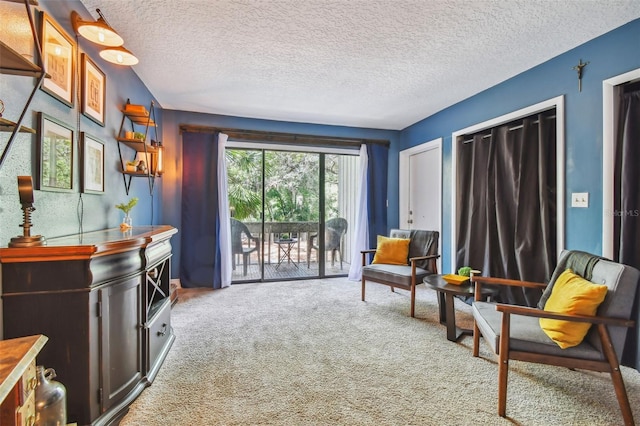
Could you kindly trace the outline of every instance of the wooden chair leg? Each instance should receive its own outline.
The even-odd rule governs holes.
[[[361,282],[361,300],[364,301],[365,301],[365,279],[366,278],[362,277]]]
[[[500,339],[499,346],[498,384],[498,412],[499,416],[504,417],[506,416],[506,402],[508,378],[509,348],[510,318],[510,314],[506,313],[503,313]]]
[[[479,348],[480,332],[476,322],[474,318],[473,335],[473,354],[472,352],[473,357],[478,357],[479,355]]]
[[[479,357],[479,345],[480,333],[478,325],[477,327],[477,322],[474,317],[473,328],[473,351],[472,355],[475,357]],[[481,301],[481,284],[476,282],[474,284],[473,279],[471,284],[475,286],[474,293],[474,301]]]
[[[415,317],[415,304],[416,288],[415,281],[412,282],[411,291],[411,298],[410,315],[411,317]]]
[[[611,369],[610,373],[616,395],[622,414],[625,426],[630,426],[635,425],[634,420],[620,368],[616,354],[611,341],[610,336],[606,327],[604,324],[598,324],[598,330],[602,343],[603,351],[609,363]]]

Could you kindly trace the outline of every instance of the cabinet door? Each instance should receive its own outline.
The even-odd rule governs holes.
[[[140,306],[141,276],[136,276],[106,287],[100,291],[101,313],[100,331],[101,335],[101,398],[102,412],[107,410],[122,399],[141,382],[142,374],[142,360],[141,343],[142,339]]]

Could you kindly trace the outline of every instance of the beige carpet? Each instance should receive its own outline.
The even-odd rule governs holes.
[[[446,340],[444,327],[438,323],[435,293],[420,286],[417,298],[417,318],[408,317],[409,300],[407,292],[391,293],[387,286],[368,284],[367,302],[360,302],[360,284],[342,279],[329,279],[238,285],[223,290],[198,292],[174,306],[172,321],[177,339],[155,381],[133,404],[121,425],[498,425],[614,425],[623,423],[609,375],[517,362],[511,363],[506,420],[496,415],[497,376],[495,358],[486,345],[482,345],[480,358],[471,357],[472,338],[466,335],[457,344]],[[640,372],[623,367],[623,374],[636,420],[640,422]],[[460,302],[457,312],[459,323],[470,325],[469,307]]]

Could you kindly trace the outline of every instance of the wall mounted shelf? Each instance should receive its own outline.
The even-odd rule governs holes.
[[[0,117],[0,131],[5,132],[13,132],[16,127],[17,123],[14,122]],[[19,132],[22,133],[30,133],[35,134],[35,130],[31,128],[24,126],[20,126],[20,128]]]
[[[18,119],[16,122],[3,118],[0,119],[0,132],[10,132],[11,134],[0,156],[0,168],[1,168],[18,133],[36,133],[33,129],[21,125],[31,102],[36,92],[39,88],[47,75],[42,66],[42,61],[41,46],[35,26],[31,6],[37,6],[38,2],[34,0],[3,0],[16,3],[23,3],[25,6],[35,46],[35,55],[36,63],[29,61],[5,43],[0,41],[0,74],[15,75],[36,78],[36,82],[32,91],[28,98]]]
[[[34,77],[39,77],[42,73],[42,68],[28,60],[3,42],[0,40],[0,69],[3,74]]]
[[[121,172],[123,176],[126,194],[129,194],[131,183],[134,177],[146,177],[148,181],[150,194],[153,194],[155,180],[156,176],[154,162],[154,156],[158,154],[158,149],[147,142],[151,128],[154,134],[152,140],[157,140],[157,134],[155,118],[155,105],[152,100],[148,109],[142,105],[132,105],[128,99],[122,111],[123,115],[119,131],[116,139],[118,143],[118,150],[121,163]],[[129,161],[134,161],[140,152],[146,160],[146,171],[127,171],[125,165]],[[129,138],[126,137],[128,131],[133,132],[144,127],[144,140]],[[126,160],[123,156],[122,145],[133,150],[133,156],[131,160]]]

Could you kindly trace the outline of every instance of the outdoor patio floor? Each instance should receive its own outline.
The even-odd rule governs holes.
[[[319,271],[319,264],[315,261],[311,261],[308,268],[306,260],[298,262],[290,262],[285,261],[278,266],[277,260],[264,265],[264,280],[274,280],[293,279],[318,277]],[[242,260],[236,263],[236,267],[232,274],[232,281],[253,281],[260,280],[261,274],[261,265],[257,264],[254,256],[250,264],[247,269],[247,275],[243,277],[243,271]],[[349,262],[343,262],[342,271],[340,268],[340,262],[337,260],[332,268],[330,259],[327,260],[325,274],[326,276],[341,275],[347,275],[350,267]]]
[[[288,247],[284,245],[280,246],[272,240],[270,244],[264,244],[264,252],[261,256],[264,262],[264,280],[280,280],[319,277],[319,264],[317,260],[317,250],[312,250],[309,265],[307,267],[307,242],[305,237],[292,243]],[[242,256],[237,255],[235,259],[235,268],[232,273],[232,282],[251,281],[261,280],[261,271],[262,265],[258,263],[259,258],[256,251],[249,256],[249,261],[246,277],[243,272]],[[332,267],[330,252],[325,252],[325,276],[347,275],[350,267],[350,262],[342,261],[342,270],[340,266],[339,255],[336,252],[336,261]],[[283,252],[290,247],[290,258]]]

